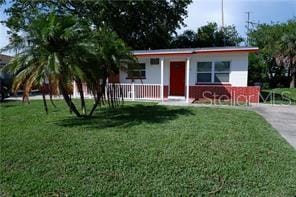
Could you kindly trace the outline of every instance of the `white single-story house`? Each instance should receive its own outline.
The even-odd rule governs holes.
[[[108,83],[119,86],[122,90],[124,98],[133,100],[137,99],[156,100],[160,100],[164,101],[172,99],[177,99],[184,100],[188,102],[195,100],[204,98],[233,100],[237,101],[250,102],[254,103],[259,102],[260,87],[248,86],[248,54],[258,51],[258,47],[210,47],[208,48],[167,49],[151,50],[140,50],[132,51],[133,55],[138,59],[139,65],[128,72],[120,70],[119,76],[114,77]]]

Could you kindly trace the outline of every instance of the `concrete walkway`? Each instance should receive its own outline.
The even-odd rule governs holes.
[[[296,106],[288,105],[290,106],[284,105],[277,105],[263,104],[259,104],[251,107],[251,109],[252,109],[264,117],[280,134],[284,139],[296,149]]]

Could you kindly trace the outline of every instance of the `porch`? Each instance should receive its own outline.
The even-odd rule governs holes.
[[[124,83],[110,83],[106,86],[105,95],[107,96],[112,93],[114,97],[120,98],[124,100],[135,101],[145,100],[148,101],[155,101],[166,102],[172,100],[182,100],[188,103],[195,101],[207,101],[216,100],[229,101],[232,103],[258,103],[260,94],[260,87],[253,86],[243,87],[238,87],[218,85],[192,85],[184,87],[189,94],[185,93],[186,97],[178,96],[170,96],[169,91],[169,86],[163,86],[160,84],[146,84]],[[79,98],[79,93],[76,84],[74,83],[73,94],[73,98]],[[92,96],[87,89],[86,85],[83,85],[84,95],[87,98],[92,98]]]

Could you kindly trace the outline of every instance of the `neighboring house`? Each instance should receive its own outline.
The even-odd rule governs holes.
[[[8,63],[12,58],[12,57],[7,55],[1,54],[0,55],[0,69]]]
[[[169,49],[153,50],[139,50],[131,52],[138,59],[139,67],[130,68],[128,72],[120,71],[119,76],[113,78],[109,82],[116,86],[120,87],[124,98],[133,100],[137,99],[154,100],[167,100],[174,99],[190,101],[204,99],[220,99],[241,102],[248,102],[255,103],[259,102],[260,88],[255,86],[248,86],[248,54],[258,51],[258,47],[212,47],[208,48]],[[75,91],[74,95],[79,95]]]
[[[8,63],[9,63],[9,62],[12,58],[12,57],[7,55],[1,54],[0,55],[0,77],[2,80],[5,79],[10,78],[10,75],[1,71],[2,68]]]
[[[11,76],[8,74],[1,71],[1,70],[12,58],[12,57],[7,55],[1,54],[0,55],[0,100],[2,100],[6,97],[7,97],[9,93],[9,89],[11,85]]]

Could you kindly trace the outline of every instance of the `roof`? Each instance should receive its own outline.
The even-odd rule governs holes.
[[[12,57],[7,55],[1,54],[0,55],[0,68],[1,68],[9,62],[12,58]]]
[[[176,56],[183,55],[201,54],[214,53],[229,53],[229,52],[233,53],[244,52],[249,53],[258,51],[259,48],[257,47],[245,47],[235,46],[233,47],[216,47],[196,48],[187,48],[167,49],[147,50],[138,50],[132,51],[133,55],[140,57],[141,56],[147,56],[174,55],[178,55]]]
[[[12,58],[13,57],[8,55],[2,54],[0,54],[0,61],[10,61]]]

